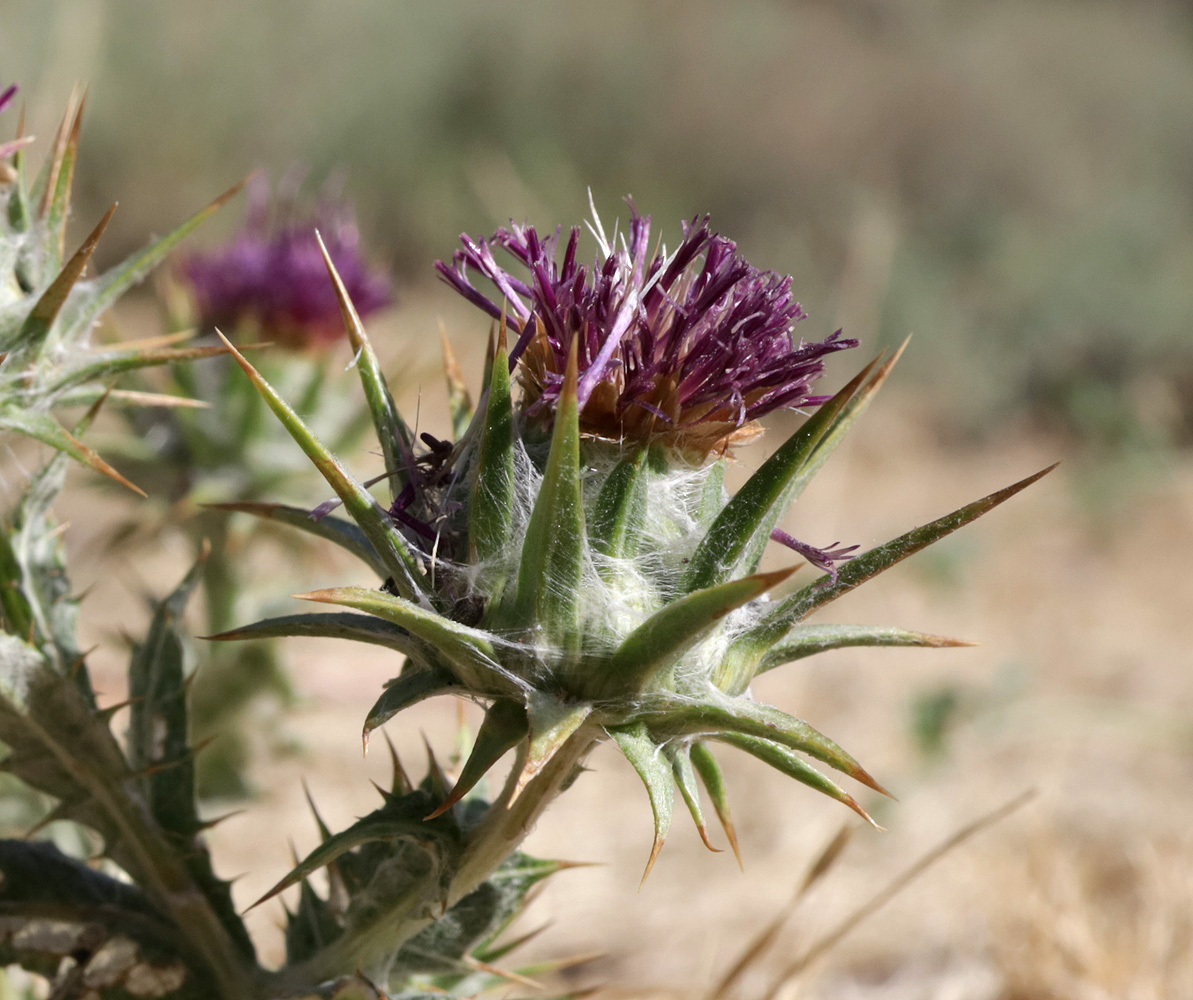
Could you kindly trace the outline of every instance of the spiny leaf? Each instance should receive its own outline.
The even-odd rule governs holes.
[[[131,706],[128,736],[129,764],[135,772],[170,764],[169,769],[149,775],[144,781],[145,796],[158,823],[165,830],[190,838],[197,832],[200,824],[195,807],[193,763],[190,756],[182,640],[179,631],[179,624],[191,593],[200,581],[207,555],[205,551],[173,592],[156,606],[145,640],[134,647],[129,669],[129,693]]]
[[[188,219],[170,233],[152,242],[100,277],[95,284],[94,297],[90,304],[90,314],[94,316],[106,311],[124,292],[147,276],[166,256],[174,247],[238,193],[247,181],[242,180]]]
[[[358,641],[393,649],[422,663],[426,661],[430,651],[410,633],[388,621],[371,616],[345,613],[317,613],[281,616],[263,620],[215,635],[202,637],[212,641],[236,641],[281,638],[294,636],[336,638]]]
[[[855,557],[839,568],[836,581],[826,574],[781,602],[756,626],[741,637],[730,651],[732,655],[745,655],[759,658],[794,626],[817,609],[848,592],[892,566],[987,513],[1056,468],[1054,464],[1014,484],[962,507],[949,514]]]
[[[620,645],[606,668],[596,678],[601,685],[592,696],[598,698],[617,692],[640,690],[675,664],[684,653],[713,630],[721,618],[776,586],[794,573],[795,567],[774,572],[760,574],[690,593],[684,597],[667,605],[636,628]]]
[[[576,733],[592,713],[592,705],[585,703],[570,703],[562,701],[548,694],[532,691],[526,697],[526,711],[529,723],[529,744],[522,770],[516,783],[511,802],[518,797],[526,786]]]
[[[665,841],[671,823],[675,788],[672,768],[664,758],[660,748],[651,738],[643,724],[637,723],[627,726],[611,727],[607,730],[618,746],[622,753],[635,769],[646,788],[650,801],[654,822],[654,839],[650,855],[642,879],[644,883],[655,863]]]
[[[505,327],[503,323],[488,389],[469,506],[469,542],[473,558],[480,561],[491,560],[508,544],[513,520],[515,480],[514,421]],[[494,595],[489,604],[495,605],[500,595]]]
[[[358,821],[321,844],[265,894],[248,908],[253,909],[335,861],[354,849],[373,842],[411,840],[417,843],[431,843],[437,836],[434,825],[423,821],[422,817],[412,815],[413,811],[423,800],[423,796],[414,796],[409,803],[398,799],[387,800],[386,805]]]
[[[396,497],[408,480],[408,474],[413,462],[413,434],[400,415],[364,326],[320,234],[316,233],[324,261],[335,289],[346,331],[353,349],[367,403],[382,451],[386,472],[392,474],[392,496]]]
[[[40,297],[22,325],[15,342],[3,345],[3,349],[11,351],[10,364],[19,368],[29,363],[37,356],[71,291],[83,274],[101,238],[116,210],[114,204],[102,218],[70,260]]]
[[[173,846],[242,956],[253,959],[254,947],[233,905],[229,885],[215,876],[207,846],[195,838],[204,828],[196,808],[194,785],[194,754],[198,751],[189,744],[187,694],[180,625],[189,597],[202,578],[207,553],[206,549],[175,590],[155,608],[145,640],[134,647],[129,669],[130,716],[128,741],[129,765],[139,775],[142,794],[156,822]]]
[[[404,628],[439,651],[442,657],[452,664],[470,690],[480,693],[487,691],[504,694],[520,693],[525,685],[498,664],[491,634],[464,625],[429,611],[401,597],[359,587],[343,587],[294,596],[300,599],[340,605],[378,616]]]
[[[720,741],[743,750],[791,778],[844,804],[877,829],[881,829],[855,799],[789,749],[769,740],[727,733],[714,737]]]
[[[155,407],[177,409],[212,409],[211,404],[203,400],[163,393],[148,392],[136,390],[116,390],[97,385],[83,387],[55,396],[55,405],[59,407],[68,407],[89,405],[106,396],[115,403],[141,407]]]
[[[120,474],[95,452],[62,427],[48,414],[10,407],[0,411],[0,429],[10,429],[34,438],[109,477],[143,497],[147,494]]]
[[[111,379],[126,372],[148,368],[215,357],[229,353],[222,345],[207,345],[182,348],[130,349],[126,345],[114,350],[86,353],[75,364],[67,363],[63,374],[48,386],[47,393],[53,395],[65,392],[72,388],[97,379]],[[258,345],[244,345],[242,349],[247,350]]]
[[[65,247],[65,235],[82,121],[86,98],[84,94],[79,100],[66,141],[55,152],[56,166],[52,185],[47,187],[41,213],[45,221],[46,229],[52,238],[47,242],[45,267],[51,271],[59,268]]]
[[[421,581],[422,574],[415,557],[387,514],[363,485],[356,480],[315,436],[293,410],[230,342],[220,334],[221,339],[290,434],[311,460],[344,503],[346,509],[375,548],[402,596],[425,606],[430,602]]]
[[[690,748],[685,744],[669,743],[664,746],[664,751],[671,763],[674,778],[696,827],[702,841],[709,851],[720,852],[711,842],[708,835],[707,825],[704,819],[696,777],[691,759]]]
[[[273,520],[332,542],[350,552],[366,563],[382,580],[389,575],[388,569],[375,548],[361,529],[351,521],[329,515],[316,519],[311,516],[311,512],[303,508],[283,505],[277,503],[237,502],[203,505],[211,509],[249,514],[264,519]]]
[[[727,789],[718,763],[705,742],[698,740],[691,744],[690,749],[691,760],[708,794],[740,868],[744,867],[734,824],[732,819],[728,802]]]
[[[288,915],[285,928],[286,963],[293,965],[304,961],[336,939],[343,933],[328,901],[318,895],[308,880],[302,880],[299,901],[295,912]]]
[[[684,590],[695,591],[723,582],[737,572],[743,563],[755,563],[754,550],[761,551],[783,511],[794,499],[803,481],[799,474],[836,417],[859,390],[876,362],[872,362],[828,402],[822,405],[750,478],[720,513],[694,553],[685,578]]]
[[[453,431],[453,438],[458,441],[465,435],[472,421],[474,410],[470,394],[457,358],[441,322],[440,327],[441,341],[444,359],[444,366]]]
[[[578,340],[573,338],[562,391],[556,412],[551,444],[542,484],[527,529],[519,572],[517,611],[522,626],[541,626],[547,641],[573,647],[579,642],[580,588],[585,542],[585,525],[581,479],[577,356]]]
[[[774,646],[766,653],[757,672],[761,674],[777,667],[824,651],[853,647],[918,647],[939,648],[972,646],[978,644],[968,641],[891,627],[843,625],[800,626],[789,633],[786,640]]]
[[[209,894],[221,883],[200,887],[191,868],[197,858],[183,855],[152,818],[144,802],[129,791],[131,773],[105,721],[95,713],[72,678],[54,672],[39,653],[12,636],[0,633],[0,738],[10,750],[4,768],[35,788],[70,804],[66,817],[97,830],[103,836],[106,851],[185,931],[195,950],[200,953],[229,995],[245,995],[245,948],[252,948],[246,933],[234,934]]]
[[[715,689],[710,689],[710,698],[704,702],[676,699],[669,705],[653,710],[650,704],[643,707],[642,716],[656,739],[678,736],[694,736],[726,733],[760,737],[808,754],[883,794],[889,795],[857,761],[834,742],[805,722],[768,705],[756,702],[747,697],[714,698]]]
[[[429,698],[445,694],[462,693],[463,689],[455,679],[445,671],[437,669],[416,668],[408,665],[399,676],[388,684],[369,712],[364,723],[362,735],[366,751],[370,734],[402,710]]]
[[[472,750],[449,796],[426,819],[431,820],[440,816],[462,799],[475,786],[503,755],[524,739],[529,731],[526,711],[520,704],[506,700],[497,700],[487,711],[483,722],[477,733]]]

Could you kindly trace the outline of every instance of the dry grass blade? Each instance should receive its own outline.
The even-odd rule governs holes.
[[[706,1000],[726,1000],[730,995],[730,990],[773,944],[785,924],[809,890],[818,881],[834,866],[852,837],[854,826],[848,825],[842,828],[820,853],[809,867],[801,883],[790,901],[771,922],[750,942],[730,968],[706,995]]]
[[[1001,821],[1035,798],[1038,793],[1036,789],[1030,789],[1012,800],[963,827],[923,856],[801,954],[777,979],[763,1000],[778,1000],[782,990],[811,964],[832,949],[857,926],[880,909],[909,884],[937,862],[977,834]]]

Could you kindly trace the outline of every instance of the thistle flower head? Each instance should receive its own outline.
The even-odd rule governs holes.
[[[320,234],[361,316],[391,305],[394,295],[389,277],[369,265],[364,256],[353,211],[346,201],[324,192],[312,209],[301,205],[293,192],[272,200],[267,179],[257,177],[250,186],[250,206],[245,226],[230,242],[210,252],[189,256],[181,270],[193,291],[203,328],[234,328],[250,323],[264,336],[286,347],[297,348],[327,344],[343,335],[337,295],[329,281],[316,234]]]
[[[626,238],[607,240],[598,222],[592,226],[602,253],[591,268],[578,264],[579,231],[542,238],[532,227],[512,227],[487,240],[471,240],[439,272],[452,287],[502,323],[477,408],[448,367],[456,443],[416,435],[398,413],[343,281],[336,283],[380,445],[393,502],[386,510],[317,439],[244,357],[236,359],[335,491],[351,523],[322,504],[314,521],[301,510],[261,504],[255,512],[336,540],[366,560],[384,583],[380,589],[341,586],[302,597],[349,610],[284,616],[223,634],[221,640],[290,635],[334,636],[388,646],[408,659],[365,718],[366,735],[409,705],[441,693],[483,702],[488,711],[458,781],[429,819],[453,809],[508,750],[518,755],[499,809],[529,822],[536,802],[565,787],[593,743],[612,739],[644,781],[655,823],[654,859],[668,830],[677,789],[708,842],[698,785],[702,782],[731,843],[737,846],[712,743],[735,747],[867,816],[853,796],[812,765],[817,761],[875,790],[883,789],[848,752],[801,720],[754,700],[749,688],[756,674],[824,650],[857,645],[947,646],[957,642],[903,629],[804,625],[812,612],[1002,502],[1035,476],[855,557],[851,547],[814,548],[782,532],[778,523],[877,392],[896,360],[870,364],[829,400],[810,392],[826,355],[853,343],[835,335],[820,343],[800,344],[790,331],[803,312],[790,296],[790,279],[752,268],[701,218],[688,225],[678,250],[648,252],[649,221],[634,211]],[[731,497],[723,485],[724,458],[692,462],[744,437],[755,418],[776,408],[821,404]],[[826,571],[779,600],[770,596],[795,570],[758,571],[772,538]],[[472,285],[474,272],[494,282],[503,306]],[[517,278],[494,260],[500,249],[528,273]]]
[[[608,239],[594,209],[592,229],[600,252],[590,267],[579,262],[580,228],[541,236],[533,226],[511,225],[480,241],[465,235],[450,264],[435,265],[446,283],[495,319],[506,313],[518,337],[509,358],[518,365],[526,414],[548,421],[560,398],[568,352],[577,347],[582,433],[615,441],[659,442],[699,458],[753,435],[756,419],[776,409],[816,405],[828,398],[812,395],[811,387],[824,371],[824,356],[857,344],[834,333],[822,342],[804,342],[793,335],[793,326],[807,315],[791,293],[791,278],[753,267],[737,253],[736,244],[711,230],[708,215],[684,224],[682,241],[674,253],[659,245],[650,251],[650,217],[639,215],[632,203],[628,233]],[[492,282],[504,304],[486,296],[471,282],[474,272]],[[505,251],[521,278],[499,263],[494,251]]]

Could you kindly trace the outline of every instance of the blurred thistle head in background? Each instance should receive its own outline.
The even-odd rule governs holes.
[[[242,229],[230,242],[207,253],[195,253],[184,260],[180,272],[193,293],[201,329],[251,330],[281,346],[296,349],[322,346],[342,340],[343,325],[336,293],[328,277],[316,233],[320,235],[360,315],[365,316],[392,304],[394,298],[391,277],[366,261],[352,205],[326,184],[312,204],[302,203],[297,182],[284,180],[273,196],[267,178],[258,175],[250,182],[248,216]]]
[[[819,404],[829,397],[811,395],[811,384],[824,373],[824,356],[858,344],[835,333],[820,342],[805,342],[793,336],[793,325],[807,315],[791,293],[791,278],[753,267],[738,254],[735,243],[711,231],[708,215],[684,224],[682,242],[672,254],[661,243],[649,251],[651,217],[639,215],[632,202],[628,232],[607,237],[594,208],[591,229],[600,251],[590,269],[577,261],[580,227],[572,228],[564,244],[561,230],[542,238],[533,226],[509,225],[487,240],[464,237],[450,264],[437,262],[437,271],[451,287],[494,318],[505,318],[518,335],[509,360],[518,363],[525,413],[549,422],[562,390],[569,351],[577,344],[582,433],[612,441],[657,442],[699,459],[757,434],[755,420],[774,410]],[[503,307],[473,286],[470,271],[491,280],[504,302]],[[500,248],[529,273],[525,281],[498,264],[492,249]]]

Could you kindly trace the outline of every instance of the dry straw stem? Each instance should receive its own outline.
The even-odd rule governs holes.
[[[763,1000],[778,1000],[785,987],[804,972],[812,963],[831,950],[855,928],[885,905],[908,885],[940,860],[974,836],[1001,821],[1038,796],[1037,789],[1030,789],[1007,803],[966,825],[918,860],[811,946],[783,971]]]
[[[1030,789],[1007,803],[967,824],[923,856],[809,947],[775,979],[762,1000],[778,1000],[786,987],[812,964],[839,944],[846,936],[932,866],[973,837],[1006,818],[1036,797],[1038,790]],[[706,1000],[731,1000],[734,988],[777,939],[784,924],[811,887],[830,871],[848,844],[850,836],[848,827],[839,832],[810,866],[792,900],[776,918],[750,942],[730,968],[706,995]]]

